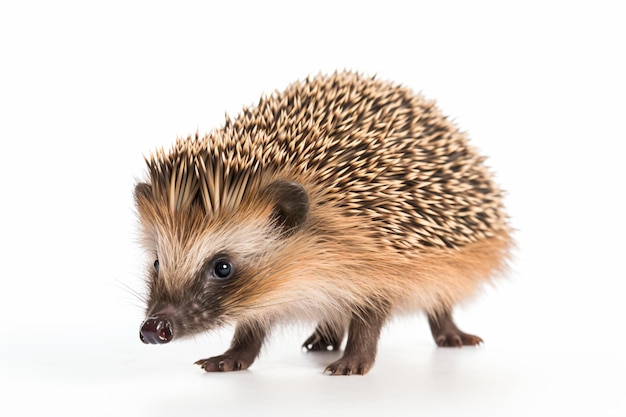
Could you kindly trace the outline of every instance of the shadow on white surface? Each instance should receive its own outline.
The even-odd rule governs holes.
[[[322,374],[322,369],[338,356],[339,352],[311,354],[298,350],[303,333],[288,329],[274,336],[257,362],[247,371],[229,373],[207,374],[191,364],[198,358],[219,353],[228,338],[228,332],[211,335],[208,348],[204,340],[181,342],[166,346],[143,346],[135,336],[135,330],[120,324],[101,324],[87,329],[58,326],[21,335],[21,343],[3,354],[1,383],[4,395],[3,408],[12,411],[10,415],[83,416],[127,415],[132,416],[275,415],[344,415],[348,412],[363,415],[495,416],[556,415],[580,416],[621,415],[626,411],[621,380],[626,371],[622,357],[614,354],[586,353],[559,346],[539,348],[516,346],[491,348],[488,343],[481,348],[439,349],[427,338],[423,322],[423,337],[415,337],[420,332],[413,323],[395,322],[385,330],[376,365],[367,376],[333,377]]]

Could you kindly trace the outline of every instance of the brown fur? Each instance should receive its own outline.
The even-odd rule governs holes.
[[[407,89],[350,73],[340,73],[293,84],[283,93],[262,98],[260,103],[206,136],[180,140],[169,153],[160,151],[148,160],[150,182],[137,186],[136,199],[142,227],[142,243],[160,262],[158,277],[151,271],[149,315],[169,307],[178,311],[174,320],[180,323],[177,338],[232,321],[244,324],[239,332],[248,338],[254,328],[262,329],[263,336],[274,322],[286,320],[316,320],[339,334],[358,316],[381,322],[393,311],[421,309],[433,316],[449,313],[454,305],[475,293],[477,288],[505,268],[511,242],[499,192],[481,158],[458,130],[429,102]],[[239,273],[233,282],[203,285],[203,272],[208,258],[227,252]],[[364,358],[364,369],[369,369],[374,358]],[[233,344],[232,351],[243,352],[240,344]],[[217,366],[207,359],[205,369]],[[354,334],[365,332],[355,324]]]

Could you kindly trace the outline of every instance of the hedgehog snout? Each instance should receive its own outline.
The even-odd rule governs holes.
[[[173,332],[171,322],[166,316],[160,315],[150,317],[143,321],[140,330],[140,339],[143,343],[150,344],[162,344],[167,343],[173,338]]]

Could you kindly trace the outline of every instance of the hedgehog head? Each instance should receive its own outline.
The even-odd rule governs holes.
[[[295,256],[283,256],[298,240],[309,213],[309,196],[303,185],[269,173],[263,174],[261,165],[252,163],[250,156],[246,155],[247,166],[235,152],[229,156],[219,151],[219,144],[209,138],[197,139],[178,142],[170,153],[160,152],[148,159],[149,182],[138,183],[135,190],[135,199],[141,225],[141,241],[148,254],[148,287],[147,318],[142,325],[140,334],[143,341],[149,343],[165,343],[172,339],[194,334],[234,320],[242,321],[252,312],[258,321],[259,311],[283,303],[281,287],[294,272]]]

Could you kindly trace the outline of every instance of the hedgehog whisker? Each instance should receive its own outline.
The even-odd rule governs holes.
[[[113,286],[124,291],[126,293],[131,295],[134,300],[139,302],[142,309],[147,302],[147,295],[133,288],[117,278],[114,283],[112,283]]]

